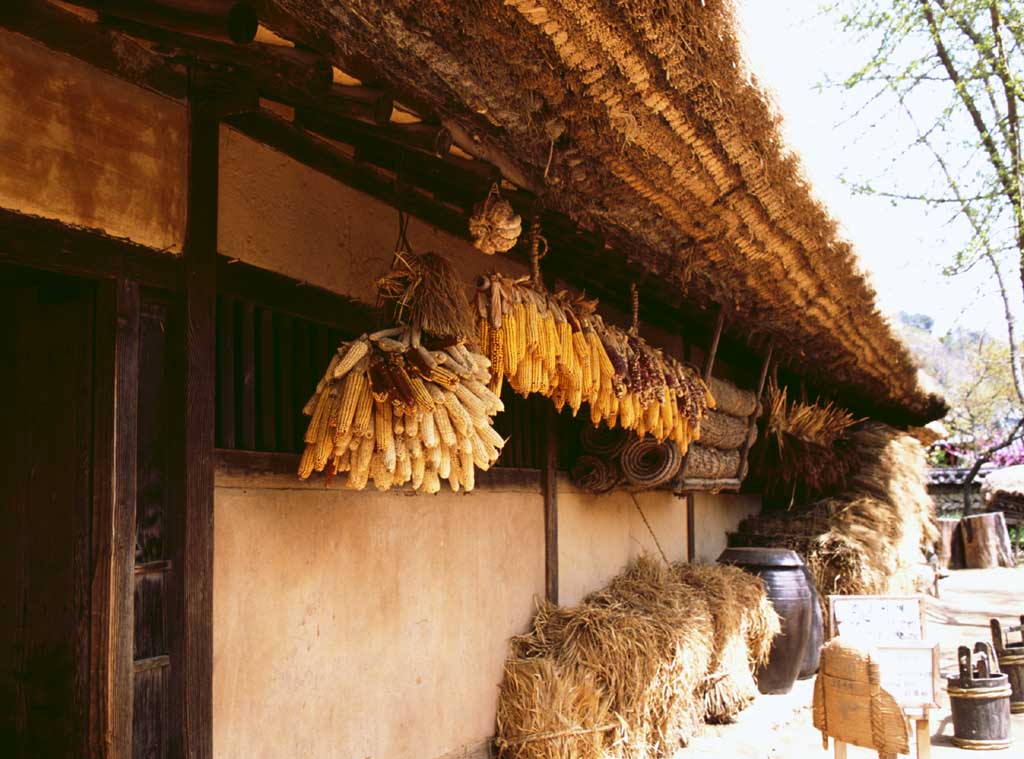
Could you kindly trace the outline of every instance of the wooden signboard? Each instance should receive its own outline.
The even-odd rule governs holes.
[[[915,720],[917,758],[924,759],[930,756],[930,729],[929,710],[935,706],[938,689],[939,665],[938,645],[925,642],[925,609],[922,596],[873,596],[829,595],[828,636],[833,637],[840,635],[870,640],[874,647],[872,658],[878,662],[882,688],[890,693],[906,714]],[[845,757],[845,747],[836,742],[837,757]]]
[[[829,636],[845,635],[868,636],[873,640],[882,642],[897,641],[923,641],[925,636],[925,621],[923,600],[921,596],[859,596],[829,595]]]
[[[872,659],[879,664],[880,683],[883,689],[890,693],[905,711],[920,710],[937,707],[936,697],[939,687],[939,648],[937,643],[915,642],[880,643],[871,653]]]

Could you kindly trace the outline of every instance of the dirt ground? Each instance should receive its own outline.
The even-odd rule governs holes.
[[[709,727],[686,748],[677,753],[676,759],[800,759],[832,756],[832,748],[823,749],[820,734],[812,727],[811,708],[813,678],[798,682],[789,695],[762,696],[731,725]],[[927,635],[940,643],[943,675],[955,670],[955,652],[958,645],[990,640],[989,618],[1014,619],[1024,612],[1024,568],[956,571],[940,582],[940,598],[928,598]],[[953,730],[944,694],[942,707],[931,715],[932,755],[935,759],[967,759],[976,753],[955,748],[950,740]],[[1010,748],[992,755],[1024,759],[1024,715],[1013,715],[1011,728],[1014,741]],[[849,747],[850,759],[876,757],[877,753],[864,749]]]

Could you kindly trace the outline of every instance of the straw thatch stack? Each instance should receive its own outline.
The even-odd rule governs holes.
[[[540,607],[531,632],[513,639],[499,699],[497,744],[501,758],[518,759],[618,756],[640,759],[669,756],[692,737],[703,719],[728,720],[753,698],[751,668],[765,656],[779,623],[759,579],[730,567],[666,566],[648,558],[639,558],[605,588],[588,596],[578,606],[559,608],[546,604]]]
[[[879,423],[869,423],[850,433],[850,446],[857,465],[843,493],[816,503],[804,512],[789,516],[765,514],[746,519],[730,537],[731,544],[792,548],[803,555],[822,595],[896,593],[914,591],[923,557],[939,536],[932,502],[926,490],[926,460],[924,447],[912,436]]]

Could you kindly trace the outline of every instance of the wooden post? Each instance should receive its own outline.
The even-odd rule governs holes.
[[[544,460],[542,472],[542,487],[544,506],[545,538],[545,593],[547,601],[557,605],[559,597],[557,477],[557,431],[556,418],[553,406],[547,402],[545,414]]]
[[[709,382],[711,377],[720,340],[723,331],[725,314],[723,309],[720,308],[718,314],[714,331],[712,336],[712,340],[705,361],[703,376],[704,382]]]
[[[687,551],[687,562],[692,562],[695,557],[695,498],[693,493],[686,493],[686,529]]]
[[[182,556],[182,639],[181,664],[183,709],[181,731],[183,754],[191,759],[212,758],[212,601],[214,461],[214,390],[216,361],[215,336],[219,138],[219,123],[209,103],[191,97],[189,104],[189,161],[186,233],[183,254],[185,294],[184,376],[184,472]]]
[[[96,331],[97,335],[94,452],[93,520],[93,551],[95,566],[91,591],[90,743],[92,755],[109,759],[129,759],[132,754],[133,685],[133,615],[138,403],[139,327],[139,286],[134,282],[122,279],[101,285],[97,308]]]
[[[930,759],[931,754],[930,750],[931,746],[930,725],[930,713],[928,709],[925,709],[922,717],[915,719],[915,735],[917,759]]]

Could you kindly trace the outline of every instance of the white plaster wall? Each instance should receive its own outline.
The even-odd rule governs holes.
[[[392,207],[305,166],[271,148],[250,139],[227,126],[221,128],[218,248],[222,254],[367,302],[375,300],[375,280],[387,271],[393,256],[398,231],[398,212]],[[408,239],[415,252],[433,251],[449,257],[468,286],[477,274],[492,270],[519,275],[527,270],[505,256],[486,256],[466,242],[442,233],[413,217],[408,226]]]
[[[558,504],[559,550],[559,600],[563,605],[576,603],[589,592],[603,586],[626,566],[631,559],[644,553],[660,556],[652,531],[671,562],[686,559],[686,501],[667,492],[657,491],[635,494],[636,499],[652,529],[647,527],[630,494],[620,491],[596,496],[580,491],[564,479],[559,482]]]
[[[544,595],[543,506],[538,492],[482,490],[469,495],[410,496],[307,488],[285,489],[224,485],[219,477],[215,498],[214,608],[214,755],[219,759],[323,759],[331,758],[430,759],[482,747],[493,733],[498,690],[509,637],[524,631],[533,617],[535,594]]]
[[[758,513],[761,508],[761,499],[759,495],[737,494],[695,494],[694,502],[695,561],[703,563],[714,563],[727,545],[726,533],[735,530],[741,520],[750,515]]]

